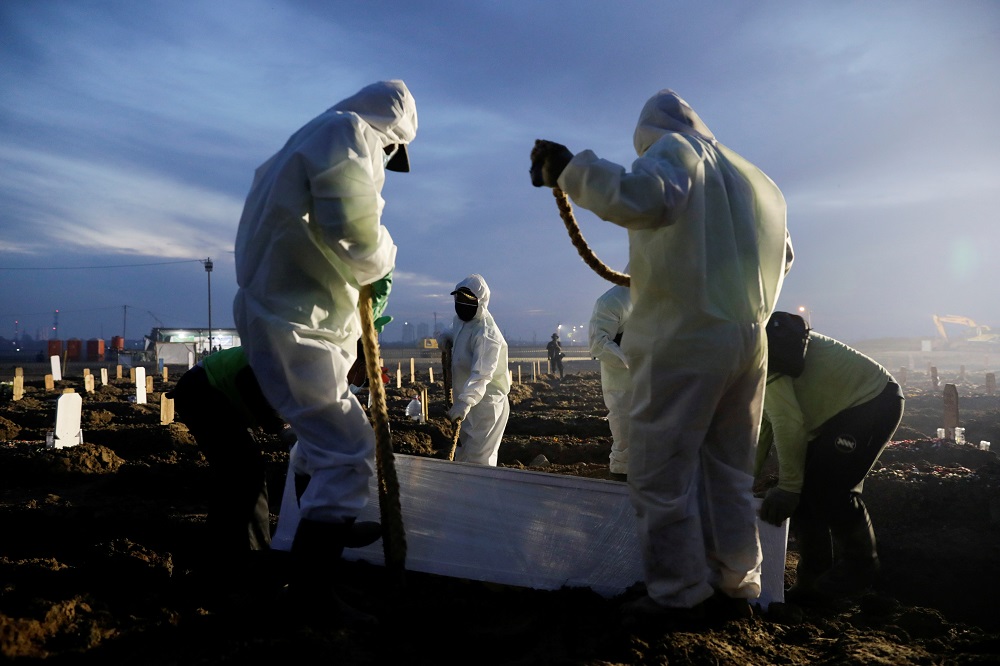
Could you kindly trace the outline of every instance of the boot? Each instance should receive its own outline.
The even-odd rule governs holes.
[[[815,585],[822,593],[837,597],[854,597],[868,591],[876,581],[880,567],[877,551],[874,531],[870,517],[863,502],[856,494],[851,500],[851,511],[844,520],[830,524],[837,556],[836,561],[832,568],[817,579]]]
[[[826,600],[816,587],[816,583],[820,576],[832,566],[833,556],[830,531],[825,522],[795,516],[792,521],[792,528],[796,538],[799,558],[796,570],[796,582],[786,593],[786,601],[800,605],[812,605],[821,603]]]
[[[382,538],[382,527],[380,523],[373,521],[362,521],[351,523],[350,529],[345,539],[344,548],[362,548],[369,545]]]
[[[304,623],[336,626],[377,624],[375,618],[352,607],[343,601],[336,592],[336,581],[340,568],[341,557],[344,547],[352,538],[353,521],[344,523],[333,523],[304,519],[299,524],[292,544],[290,562],[292,568],[290,582],[285,588],[282,601],[291,615]]]

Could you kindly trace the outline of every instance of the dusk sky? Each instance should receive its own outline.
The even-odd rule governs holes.
[[[403,79],[416,99],[420,128],[410,149],[411,173],[387,173],[383,221],[399,247],[384,341],[401,341],[406,325],[446,326],[454,313],[450,292],[467,274],[481,273],[492,289],[491,311],[510,342],[545,342],[558,325],[585,329],[596,298],[611,286],[580,261],[561,222],[550,190],[530,186],[528,157],[536,137],[561,142],[574,152],[588,148],[628,168],[636,157],[631,139],[640,108],[655,91],[670,87],[687,100],[719,140],[764,170],[784,192],[796,258],[779,300],[779,309],[808,308],[816,330],[848,342],[881,337],[934,337],[933,314],[959,314],[1000,330],[1000,3],[992,0],[817,2],[551,0],[344,2],[326,0],[168,1],[4,0],[0,10],[0,337],[51,335],[55,309],[59,310],[57,338],[140,338],[155,326],[207,326],[208,292],[204,260],[211,257],[211,326],[231,327],[235,285],[233,249],[240,214],[254,171],[301,125],[371,81]],[[576,207],[584,236],[605,264],[622,271],[627,261],[627,232]]]

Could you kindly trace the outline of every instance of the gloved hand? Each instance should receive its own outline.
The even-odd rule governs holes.
[[[467,417],[471,407],[469,404],[461,401],[456,401],[447,414],[449,420],[453,423],[463,420]]]
[[[536,187],[545,186],[555,188],[559,177],[569,162],[573,158],[573,154],[564,145],[539,139],[531,152],[531,166],[530,170],[532,185]]]
[[[389,295],[391,291],[393,271],[391,270],[383,277],[371,284],[372,292],[372,297],[373,319],[376,323],[376,329],[380,331],[377,322],[381,318],[386,307]]]
[[[799,503],[800,493],[789,492],[776,487],[769,490],[765,496],[760,511],[760,518],[771,525],[779,526],[794,513]]]
[[[394,317],[386,315],[376,318],[373,323],[376,333],[381,333],[386,325],[392,321]]]

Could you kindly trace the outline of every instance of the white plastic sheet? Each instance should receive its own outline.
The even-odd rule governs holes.
[[[395,460],[407,547],[406,570],[548,590],[565,587],[587,587],[608,598],[616,595],[643,578],[634,512],[624,483],[523,470],[491,467],[397,454]],[[788,521],[781,528],[759,523],[763,556],[761,605],[765,610],[772,601],[782,601]],[[296,521],[284,512],[297,510],[292,485],[287,483],[282,503],[282,521],[271,545],[276,549],[290,550]],[[381,540],[365,548],[344,550],[344,558],[385,564]],[[371,485],[372,501],[358,520],[379,520],[376,480]]]

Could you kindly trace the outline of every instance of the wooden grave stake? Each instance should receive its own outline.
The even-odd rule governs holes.
[[[101,368],[101,379],[102,385],[106,386],[108,383],[108,369],[106,368]]]
[[[52,374],[46,374],[44,378],[44,384],[46,391],[50,391],[54,390],[54,379]]]
[[[84,375],[84,388],[87,393],[94,393],[94,375],[88,373]]]
[[[939,388],[939,383],[938,370],[936,366],[931,366],[930,371],[932,386],[935,390]]]
[[[172,423],[174,419],[174,400],[167,397],[167,393],[163,392],[161,395],[160,405],[161,411],[161,425],[168,425]]]
[[[24,380],[23,375],[15,375],[13,382],[13,400],[18,401],[22,399],[24,394]]]
[[[997,388],[996,377],[995,373],[987,373],[985,383],[986,381],[986,392],[990,395],[995,395]]]
[[[953,384],[946,384],[944,388],[943,398],[944,398],[943,423],[946,433],[947,438],[954,439],[955,433],[955,429],[959,424],[959,409],[957,387]]]

